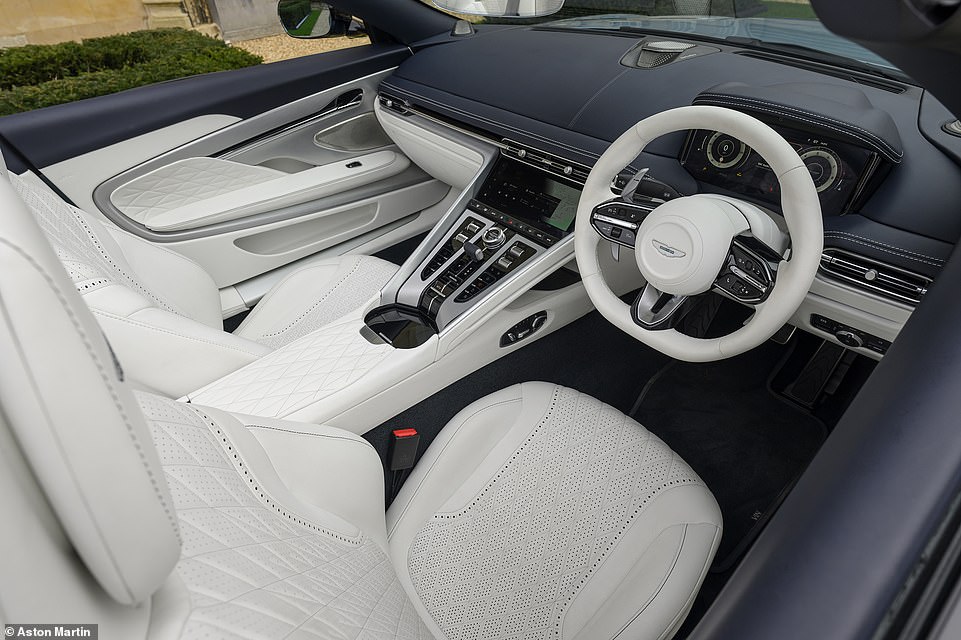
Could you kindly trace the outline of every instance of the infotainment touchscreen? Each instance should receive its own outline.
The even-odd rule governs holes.
[[[528,165],[506,158],[500,158],[476,198],[487,205],[559,237],[572,230],[581,190],[573,183],[564,182]]]

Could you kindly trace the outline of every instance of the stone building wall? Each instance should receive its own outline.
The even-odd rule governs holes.
[[[146,28],[146,13],[142,0],[71,0],[67,2],[51,2],[47,0],[1,0],[0,5],[0,46],[13,46],[25,44],[45,44],[100,36],[131,31]]]

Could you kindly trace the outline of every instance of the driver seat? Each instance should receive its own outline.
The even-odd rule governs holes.
[[[35,623],[93,623],[103,638],[651,638],[670,638],[682,622],[711,563],[721,536],[721,515],[713,496],[693,471],[661,441],[620,412],[588,396],[554,385],[533,382],[504,389],[465,408],[430,446],[385,517],[380,457],[362,438],[334,428],[231,414],[130,390],[104,336],[30,214],[6,181],[0,181],[0,504],[6,526],[0,528],[0,609],[7,619]]]

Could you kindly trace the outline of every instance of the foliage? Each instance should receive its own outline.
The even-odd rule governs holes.
[[[112,93],[123,90],[197,74],[253,66],[262,61],[259,57],[198,33],[180,29],[166,29],[139,32],[86,40],[81,43],[69,42],[53,45],[34,45],[0,50],[0,116]]]
[[[296,29],[303,19],[312,12],[311,0],[285,0],[278,5],[278,14],[285,29],[289,31]]]

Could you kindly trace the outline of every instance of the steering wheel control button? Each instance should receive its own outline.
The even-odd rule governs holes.
[[[739,300],[747,302],[755,300],[761,296],[761,291],[753,285],[744,281],[734,274],[727,274],[719,279],[717,283],[720,288]]]
[[[591,223],[595,230],[604,238],[617,244],[634,248],[636,243],[637,233],[641,223],[654,208],[640,205],[618,202],[608,202],[595,208],[592,213]]]

